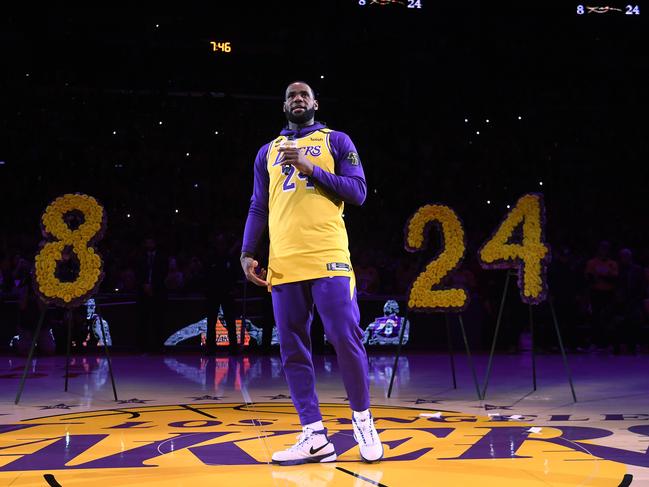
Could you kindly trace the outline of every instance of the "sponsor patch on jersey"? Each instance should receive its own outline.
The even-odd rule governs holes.
[[[332,271],[347,271],[347,272],[351,271],[351,267],[349,264],[345,263],[339,263],[335,262],[337,263],[328,263],[327,266],[327,270]]]
[[[350,161],[351,165],[358,166],[360,163],[360,159],[358,153],[354,152],[349,152],[346,158],[346,159]]]

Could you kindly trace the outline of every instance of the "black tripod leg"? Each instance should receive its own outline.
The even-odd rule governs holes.
[[[457,389],[456,374],[454,355],[451,336],[450,324],[449,317],[447,313],[445,313],[445,320],[447,337],[449,356],[452,374],[453,386],[454,389]]]
[[[467,355],[468,362],[471,369],[477,395],[479,400],[484,399],[481,396],[478,380],[469,345],[463,321],[461,314],[458,314],[458,321],[459,321]]]
[[[398,364],[398,360],[400,355],[405,329],[408,323],[408,307],[406,310],[404,317],[403,324],[400,330],[399,339],[397,350],[393,366],[392,373],[390,380],[388,392],[387,397],[390,398],[393,386],[394,379],[396,374]]]
[[[485,398],[490,376],[493,358],[494,354],[501,321],[502,315],[507,294],[508,290],[510,275],[510,271],[507,271],[504,287],[503,294],[500,305],[495,329],[490,352],[485,380],[482,393],[482,399]]]
[[[533,315],[532,304],[528,305],[529,309],[529,317],[531,340],[531,349],[532,367],[533,389],[535,392],[537,389],[536,365],[535,348],[535,336],[533,319]]]
[[[68,383],[69,365],[71,350],[71,344],[72,322],[72,311],[67,309],[66,313],[67,327],[67,351],[66,356],[65,379],[65,385],[64,389],[66,393],[68,390]]]
[[[41,312],[37,326],[33,337],[32,342],[23,373],[21,379],[18,391],[15,400],[15,404],[18,404],[23,390],[26,378],[29,368],[31,365],[32,359],[36,344],[38,340],[43,321],[47,310],[46,306]]]
[[[119,401],[118,400],[116,389],[112,367],[111,358],[110,359],[109,349],[106,338],[106,334],[102,317],[97,312],[99,306],[95,303],[95,311],[96,317],[99,321],[99,325],[101,329],[104,348],[105,353],[108,364],[110,377],[115,401]]]
[[[572,395],[574,402],[577,402],[577,400],[574,388],[570,369],[568,363],[567,357],[563,343],[558,322],[556,316],[552,298],[549,298],[549,303],[556,332],[560,349],[561,351],[565,369],[568,376],[569,383]]]

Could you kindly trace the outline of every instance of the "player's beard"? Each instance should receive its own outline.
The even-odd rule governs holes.
[[[284,111],[286,117],[288,121],[294,123],[298,125],[302,125],[310,120],[314,117],[315,112],[315,108],[305,109],[301,114],[296,114],[289,110]]]

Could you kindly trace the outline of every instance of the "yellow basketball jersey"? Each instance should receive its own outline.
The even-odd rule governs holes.
[[[346,228],[343,219],[344,203],[311,181],[309,177],[300,173],[292,165],[287,175],[283,173],[283,156],[278,150],[286,136],[280,136],[268,145],[267,166],[269,177],[269,229],[270,243],[268,273],[267,279],[270,286],[330,276],[349,276],[353,279]],[[329,144],[331,129],[320,129],[297,139],[297,146],[313,164],[330,173],[335,173],[335,164]]]

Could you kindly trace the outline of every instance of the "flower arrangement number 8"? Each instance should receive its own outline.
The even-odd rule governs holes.
[[[96,292],[103,278],[102,259],[93,246],[103,235],[106,228],[106,214],[104,208],[91,196],[83,194],[66,194],[57,198],[50,203],[41,217],[41,228],[44,239],[40,245],[40,250],[35,258],[34,279],[35,291],[44,302],[68,308],[75,307],[83,303]]]

